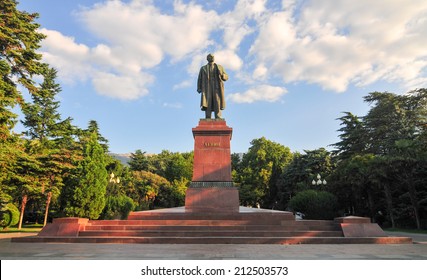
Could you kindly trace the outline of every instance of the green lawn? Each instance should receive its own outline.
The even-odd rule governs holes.
[[[17,226],[15,226],[8,228],[4,229],[0,229],[0,234],[4,233],[23,232],[39,232],[43,227],[43,225],[41,224],[24,224],[20,230],[17,229]]]

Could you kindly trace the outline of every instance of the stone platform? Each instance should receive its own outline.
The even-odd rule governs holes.
[[[65,218],[55,219],[52,224],[48,224],[36,237],[27,237],[13,238],[11,242],[44,242],[77,243],[125,243],[160,244],[408,244],[412,243],[412,239],[405,237],[387,237],[381,229],[377,232],[360,229],[360,225],[377,225],[358,220],[357,223],[352,223],[349,219],[357,220],[355,216],[347,219],[331,221],[295,220],[293,214],[289,212],[240,207],[238,213],[190,213],[185,211],[185,207],[179,207],[160,210],[132,212],[127,220],[92,220],[73,218]],[[353,235],[347,237],[342,228],[348,224],[356,224],[358,229],[352,231]]]

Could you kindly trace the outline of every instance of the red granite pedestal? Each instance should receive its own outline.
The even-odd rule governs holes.
[[[192,129],[195,142],[194,149],[193,177],[190,186],[187,190],[186,195],[185,206],[186,212],[203,212],[207,213],[212,212],[239,212],[239,198],[237,188],[233,186],[231,175],[231,162],[230,143],[232,135],[232,128],[228,127],[225,120],[209,119],[201,119],[197,127]]]

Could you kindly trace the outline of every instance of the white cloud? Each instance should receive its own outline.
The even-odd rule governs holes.
[[[152,81],[152,77],[148,75],[141,74],[135,77],[128,75],[118,75],[111,73],[101,72],[97,72],[93,77],[92,82],[97,92],[103,95],[115,98],[119,98],[125,100],[132,100],[145,95],[148,93],[147,86]]]
[[[239,56],[234,52],[230,50],[222,50],[215,52],[215,62],[221,65],[225,68],[226,72],[229,70],[233,70],[236,71],[240,69],[243,63]]]
[[[210,44],[209,35],[219,25],[220,19],[216,12],[203,10],[201,6],[193,3],[185,4],[180,1],[174,1],[174,14],[168,14],[162,11],[149,1],[139,1],[135,0],[128,3],[117,1],[107,1],[96,5],[91,8],[81,11],[80,18],[89,30],[113,46],[122,47],[124,51],[132,57],[136,57],[144,67],[152,67],[161,62],[165,54],[169,55],[174,59],[180,59],[197,49],[204,48]]]
[[[261,64],[257,66],[253,72],[252,78],[262,80],[266,79],[267,73],[268,73],[268,69],[262,64]]]
[[[255,102],[260,101],[274,102],[279,100],[281,96],[283,96],[287,91],[285,88],[267,85],[261,85],[250,89],[243,93],[236,93],[228,95],[228,99],[236,103],[251,103]]]
[[[256,57],[256,68],[253,77],[265,77],[265,72],[261,76],[259,71],[266,67],[268,75],[282,78],[284,82],[304,81],[310,83],[315,83],[326,89],[342,92],[346,90],[349,84],[364,85],[381,80],[411,84],[422,77],[427,61],[427,37],[424,32],[427,28],[427,1],[389,1],[385,0],[369,1],[357,1],[345,0],[339,1],[317,0],[300,2],[300,6],[284,1],[285,11],[272,12],[259,21],[259,34],[249,52]]]
[[[277,79],[284,84],[298,82],[314,83],[326,89],[343,93],[349,85],[364,86],[380,81],[396,82],[408,86],[426,86],[427,46],[427,2],[423,0],[403,1],[333,0],[282,0],[282,9],[264,0],[241,0],[221,13],[203,8],[204,2],[175,0],[172,7],[166,11],[160,2],[147,0],[135,0],[125,1],[113,0],[101,2],[90,7],[82,8],[76,15],[90,34],[100,42],[90,47],[73,38],[52,30],[41,29],[48,37],[43,43],[43,54],[46,61],[58,69],[60,78],[65,82],[90,81],[99,94],[126,100],[136,99],[148,94],[148,85],[155,80],[149,73],[163,62],[177,63],[194,78],[202,65],[206,63],[206,52],[214,52],[218,63],[224,66],[227,72],[244,85],[279,83]],[[236,102],[275,101],[285,92],[273,91],[274,87],[263,86],[264,95],[260,98],[255,92],[235,93],[230,99]],[[188,86],[188,79],[174,85],[174,89]]]
[[[86,80],[91,70],[90,65],[86,62],[89,56],[90,50],[86,45],[76,43],[74,38],[63,36],[60,32],[44,29],[39,30],[48,37],[43,42],[43,48],[41,52],[45,61],[55,68],[59,69],[59,77],[66,82],[72,83],[77,80]]]
[[[100,94],[120,99],[131,100],[148,94],[147,85],[153,81],[153,77],[146,71],[159,65],[167,55],[174,61],[179,61],[190,54],[205,48],[212,43],[209,38],[210,34],[218,25],[220,19],[215,11],[204,11],[201,6],[192,3],[184,4],[180,1],[174,1],[174,14],[167,14],[159,9],[150,1],[134,0],[128,3],[117,1],[108,1],[96,4],[91,7],[82,9],[78,14],[79,18],[87,29],[103,42],[91,48],[83,44],[76,42],[74,38],[66,36],[56,31],[43,29],[42,32],[49,36],[43,43],[43,54],[46,61],[59,70],[59,76],[64,82],[91,81],[96,91]]]
[[[140,71],[140,67],[119,59],[110,47],[101,44],[91,49],[85,45],[76,43],[74,38],[65,36],[58,32],[53,30],[41,29],[41,32],[48,36],[43,42],[43,59],[55,68],[59,69],[58,74],[59,78],[67,83],[71,83],[89,80],[93,85],[96,92],[102,95],[125,100],[132,100],[148,94],[147,86],[154,80],[152,76],[146,73]]]
[[[183,108],[183,105],[180,103],[163,103],[163,107],[176,109],[180,109]]]
[[[173,86],[173,90],[179,90],[177,89],[187,88],[191,87],[195,82],[191,80],[186,80],[182,82]]]

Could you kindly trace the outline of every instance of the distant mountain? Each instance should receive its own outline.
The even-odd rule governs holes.
[[[125,165],[129,165],[129,164],[131,153],[122,154],[110,153],[109,153],[111,156],[118,160],[123,164]]]

